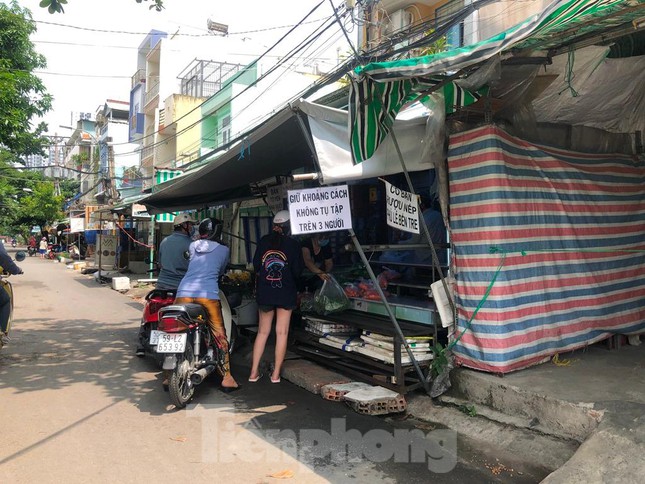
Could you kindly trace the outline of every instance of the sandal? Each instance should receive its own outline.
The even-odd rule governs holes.
[[[271,383],[276,384],[281,382],[281,378],[279,377],[276,379],[275,380],[271,377],[270,379]]]
[[[224,393],[229,394],[241,389],[241,387],[239,384],[238,386],[232,387],[226,387],[220,386],[220,390]]]
[[[249,376],[248,380],[249,382],[254,383],[258,382],[262,377],[264,375],[261,373],[260,372],[256,378],[250,378]]]

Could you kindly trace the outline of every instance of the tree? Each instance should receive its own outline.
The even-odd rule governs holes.
[[[65,198],[61,195],[56,195],[54,182],[46,180],[37,183],[30,194],[22,199],[19,208],[17,221],[18,225],[26,226],[38,225],[42,227],[51,225],[57,220],[63,217],[62,206]]]
[[[32,131],[32,119],[43,115],[51,109],[51,97],[47,92],[43,82],[32,72],[36,69],[47,67],[45,57],[37,53],[29,37],[36,29],[29,10],[21,8],[15,0],[9,5],[0,2],[0,148],[4,147],[17,155],[24,155],[42,153],[42,146],[46,145],[46,140],[41,134],[47,130],[47,124],[41,123]]]
[[[43,8],[47,8],[50,14],[59,13],[64,13],[63,5],[68,4],[67,0],[42,0],[39,5]],[[153,3],[150,5],[149,9],[154,9],[157,11],[161,11],[163,8],[163,0],[150,0]],[[134,0],[138,3],[147,2],[148,0]]]
[[[17,164],[15,156],[7,150],[0,149],[0,234],[9,235],[22,234],[25,240],[34,224],[43,227],[52,223],[63,216],[62,207],[64,196],[55,194],[54,182],[45,178],[41,172],[23,169],[16,169]],[[68,189],[74,190],[71,183]]]

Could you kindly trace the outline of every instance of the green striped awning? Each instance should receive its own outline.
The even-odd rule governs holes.
[[[571,44],[578,36],[606,30],[644,16],[645,0],[555,0],[540,13],[510,29],[479,43],[423,57],[387,62],[373,63],[358,68],[353,72],[349,95],[350,139],[352,154],[355,163],[359,163],[371,157],[390,130],[397,114],[403,106],[419,95],[434,89],[443,90],[448,111],[470,104],[485,92],[468,93],[452,82],[452,77],[464,69],[480,63],[508,49],[541,49]]]
[[[156,191],[155,188],[158,185],[162,184],[171,180],[176,177],[180,176],[183,172],[179,170],[163,169],[157,169],[155,173],[155,182],[153,188],[153,193]],[[175,216],[180,212],[174,212],[170,213],[155,214],[155,221],[161,223],[172,223]]]

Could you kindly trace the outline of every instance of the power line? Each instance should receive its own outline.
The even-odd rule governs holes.
[[[298,27],[315,11],[325,2],[321,0],[318,4],[311,9],[299,23],[294,26],[261,55],[247,66],[246,69],[250,69],[254,66],[273,49],[278,45]],[[181,134],[185,132],[202,122],[205,118],[201,118],[168,138],[144,147],[148,149],[156,147],[166,143],[171,139],[175,139]],[[254,86],[261,80],[271,73],[280,65],[288,60],[288,58],[280,62],[260,77],[248,85],[241,91],[231,98],[229,102],[235,99]],[[176,122],[187,117],[194,112],[202,107],[208,100],[208,98],[191,110],[176,120]],[[158,130],[148,135],[142,137],[141,140],[155,136],[158,132]],[[127,153],[121,153],[121,155],[132,154],[139,152],[141,150],[138,150]],[[113,146],[130,144],[132,143],[113,143]]]
[[[102,33],[124,34],[131,35],[147,35],[151,32],[141,32],[117,30],[101,29],[77,26],[73,25],[39,20],[34,20],[35,23],[86,31]],[[294,25],[287,25],[268,27],[267,28],[235,32],[228,32],[226,36],[239,35],[243,35],[291,28],[297,25],[301,25],[319,22],[327,19],[315,19],[305,22],[300,22]],[[216,37],[216,35],[209,33],[197,34],[183,33],[179,32],[171,35],[173,36],[194,37]]]

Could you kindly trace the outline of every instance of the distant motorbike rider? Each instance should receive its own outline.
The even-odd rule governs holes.
[[[11,299],[8,293],[0,286],[0,337],[7,334],[10,312],[11,312]],[[6,251],[3,244],[0,242],[0,266],[2,270],[14,275],[23,274],[22,269],[14,263],[10,255]]]
[[[158,254],[158,258],[160,270],[156,285],[156,289],[171,291],[176,291],[181,281],[188,270],[189,260],[189,247],[193,240],[192,237],[195,220],[188,214],[179,214],[174,217],[173,221],[174,231],[161,242]],[[136,350],[136,356],[145,356],[145,348],[139,344]],[[145,330],[143,324],[140,328],[139,341],[142,341]]]

